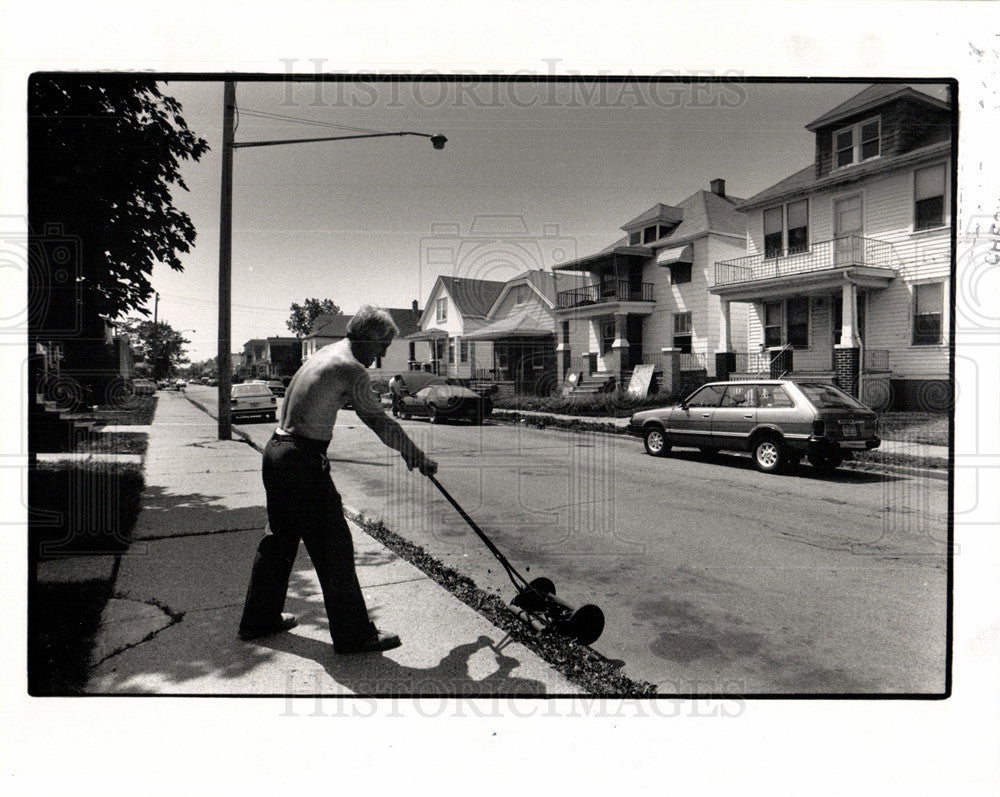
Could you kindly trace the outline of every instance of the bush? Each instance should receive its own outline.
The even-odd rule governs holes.
[[[617,392],[583,396],[553,396],[545,398],[523,396],[496,399],[493,404],[496,409],[543,412],[584,417],[628,417],[640,410],[668,406],[676,402],[680,398],[664,394],[640,398],[633,397],[622,391]]]

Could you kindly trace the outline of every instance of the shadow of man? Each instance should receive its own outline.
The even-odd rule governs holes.
[[[512,672],[519,665],[519,661],[497,649],[497,643],[487,635],[480,635],[476,641],[458,645],[434,666],[425,668],[404,665],[383,654],[342,656],[335,654],[330,643],[292,634],[278,634],[257,643],[262,646],[315,661],[322,666],[331,679],[356,695],[378,697],[445,696],[481,697],[514,695],[540,697],[546,695],[545,684],[535,679],[513,676]],[[496,667],[489,675],[479,679],[471,677],[469,664],[474,654],[487,648],[493,650]]]

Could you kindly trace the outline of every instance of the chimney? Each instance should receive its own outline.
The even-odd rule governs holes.
[[[726,198],[725,185],[725,179],[717,178],[710,181],[710,186],[711,192],[723,198]]]

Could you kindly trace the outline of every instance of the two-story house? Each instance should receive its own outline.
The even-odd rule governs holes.
[[[834,379],[843,387],[876,408],[939,410],[950,405],[949,325],[953,188],[952,110],[947,100],[904,85],[873,85],[805,126],[815,139],[815,162],[739,204],[739,210],[746,214],[746,253],[740,257],[717,259],[711,293],[723,301],[751,302],[748,349],[728,348],[727,370],[736,374],[785,373]]]
[[[724,180],[714,179],[708,191],[700,190],[675,206],[660,203],[621,226],[626,236],[598,253],[552,267],[556,271],[586,272],[589,284],[558,292],[555,314],[563,326],[560,344],[563,370],[612,375],[622,385],[636,364],[647,363],[661,365],[664,351],[680,353],[685,369],[711,375],[715,370],[715,354],[743,341],[746,307],[708,292],[717,260],[745,253],[746,220],[735,208],[742,200],[726,196]],[[570,322],[585,324],[587,340],[581,349],[571,343]]]
[[[246,377],[253,379],[281,379],[293,375],[301,363],[301,344],[298,338],[273,336],[263,339],[251,339],[244,344]]]
[[[428,348],[416,351],[410,365],[410,370],[425,370],[445,376],[472,378],[474,366],[470,341],[465,339],[466,334],[475,332],[485,324],[486,316],[504,287],[505,282],[446,276],[439,276],[433,285],[418,325],[420,329],[407,336],[407,340]],[[493,361],[492,343],[482,340],[476,352],[479,362]]]

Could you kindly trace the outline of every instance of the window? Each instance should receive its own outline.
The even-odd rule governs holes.
[[[877,157],[881,155],[880,119],[875,118],[835,132],[833,136],[833,148],[834,168],[841,168]]]
[[[602,321],[601,328],[602,347],[601,351],[605,354],[611,351],[615,338],[615,322],[612,320],[603,322]]]
[[[455,361],[455,348],[454,339],[449,339],[448,346],[448,363],[452,365]]]
[[[637,231],[629,233],[629,245],[637,245],[641,244],[641,232]]]
[[[441,322],[447,319],[447,297],[441,297],[436,302],[436,321]]]
[[[764,343],[766,348],[782,346],[782,336],[783,306],[782,302],[770,302],[765,304],[764,309]]]
[[[809,245],[808,226],[808,200],[801,200],[763,211],[765,259],[806,251]]]
[[[800,348],[809,346],[809,297],[795,297],[787,300],[786,339],[788,343]]]
[[[727,387],[720,406],[724,407],[751,408],[756,406],[753,387],[752,385],[731,385]]]
[[[527,286],[523,285],[518,285],[515,290],[515,305],[521,305],[527,300],[528,290]]]
[[[789,407],[795,406],[783,387],[775,385],[760,385],[757,388],[758,404],[759,408]]]
[[[793,297],[788,300],[764,303],[764,343],[766,348],[777,347],[787,344],[801,348],[809,347],[809,301],[808,297]]]
[[[914,229],[919,230],[931,228],[943,225],[945,220],[944,214],[946,169],[944,163],[917,170],[914,176],[915,206]]]
[[[913,296],[913,318],[912,345],[935,345],[943,342],[943,282],[914,285]]]
[[[789,253],[803,252],[808,249],[808,200],[801,200],[796,202],[790,203],[786,206],[787,220],[787,249]]]
[[[674,314],[673,319],[674,332],[673,339],[673,347],[680,350],[683,353],[691,353],[692,349],[692,315],[690,312]]]
[[[725,389],[726,385],[707,385],[690,396],[686,402],[687,406],[692,407],[718,407]]]
[[[647,227],[643,229],[643,243],[646,243],[654,241],[657,239],[657,225]]]
[[[675,263],[670,266],[670,281],[672,285],[687,283],[692,281],[692,263]]]
[[[764,236],[765,258],[771,258],[781,256],[783,247],[783,211],[781,207],[764,210]]]
[[[464,363],[469,361],[469,341],[465,339],[460,339],[460,346],[459,350],[460,362]]]

